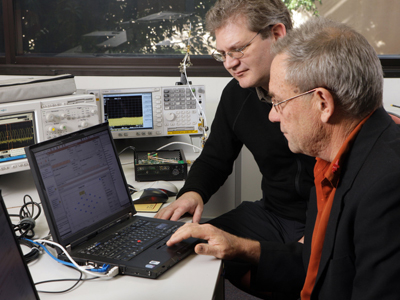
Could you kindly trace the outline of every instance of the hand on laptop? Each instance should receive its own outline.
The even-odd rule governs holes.
[[[189,213],[193,215],[193,222],[196,223],[200,222],[200,219],[203,211],[204,205],[203,201],[201,197],[198,193],[194,192],[185,193],[175,201],[166,207],[161,209],[155,216],[155,218],[177,221],[186,213]]]
[[[246,239],[235,236],[217,228],[209,224],[187,223],[175,232],[167,243],[167,246],[171,246],[185,239],[192,237],[205,240],[209,243],[201,243],[196,245],[195,250],[196,254],[215,256],[216,258],[229,260],[239,258],[254,264],[258,263],[260,255],[260,242]]]

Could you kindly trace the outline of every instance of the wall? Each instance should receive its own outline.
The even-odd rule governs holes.
[[[395,107],[391,106],[392,104],[396,105],[400,107],[400,79],[398,78],[389,78],[384,80],[384,91],[383,100],[385,109],[392,112],[396,113],[400,115],[400,108]]]

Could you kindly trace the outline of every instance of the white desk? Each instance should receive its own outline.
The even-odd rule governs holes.
[[[223,280],[221,280],[221,261],[211,257],[193,254],[180,262],[157,279],[147,279],[124,275],[109,279],[103,279],[84,282],[72,291],[61,294],[51,294],[39,293],[40,298],[55,300],[72,299],[76,300],[85,299],[107,300],[112,299],[166,299],[176,300],[183,299],[199,300],[214,299],[223,299]],[[22,205],[24,195],[29,194],[35,202],[40,202],[30,171],[24,171],[0,176],[0,187],[5,203],[8,208]],[[39,259],[29,265],[34,282],[51,279],[70,278],[78,278],[79,273],[56,262],[46,254],[42,254]],[[48,234],[48,227],[43,211],[36,223],[35,232],[38,237],[42,237]],[[71,286],[73,282],[60,282],[36,286],[38,290],[62,290]],[[125,165],[124,169],[128,182],[138,188],[145,183],[134,184],[133,165]],[[18,213],[19,208],[13,208],[8,213]]]

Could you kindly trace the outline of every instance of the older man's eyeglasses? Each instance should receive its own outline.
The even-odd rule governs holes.
[[[270,100],[272,101],[272,105],[275,109],[278,114],[279,111],[278,106],[284,103],[297,98],[305,95],[310,94],[316,91],[316,88],[308,91],[295,96],[282,101],[277,102],[275,103],[274,99]]]
[[[242,58],[244,55],[244,51],[259,34],[262,31],[260,30],[250,41],[249,43],[248,43],[244,46],[240,48],[232,50],[228,52],[220,52],[216,50],[212,53],[212,57],[217,61],[221,62],[225,62],[226,60],[226,55],[228,55],[232,58],[237,59]]]

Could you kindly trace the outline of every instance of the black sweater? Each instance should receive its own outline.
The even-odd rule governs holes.
[[[196,160],[191,168],[184,186],[179,192],[178,197],[184,193],[190,191],[198,192],[206,203],[225,181],[232,171],[234,161],[240,152],[243,145],[247,147],[253,155],[263,176],[261,186],[263,193],[263,200],[265,208],[286,219],[299,221],[305,224],[305,213],[310,189],[313,185],[313,167],[316,159],[299,154],[294,154],[289,150],[286,139],[280,130],[280,124],[269,122],[268,115],[272,105],[260,101],[254,88],[242,89],[234,78],[225,88],[222,94],[211,129],[210,135],[201,154]]]

